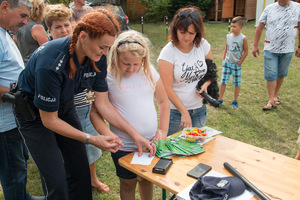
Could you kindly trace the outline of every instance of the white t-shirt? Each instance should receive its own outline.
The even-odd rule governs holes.
[[[165,60],[173,65],[173,89],[176,93],[184,105],[188,110],[199,108],[203,106],[203,100],[196,93],[196,86],[199,80],[201,80],[205,75],[207,71],[207,66],[205,61],[205,57],[209,52],[210,48],[210,44],[203,38],[199,47],[194,46],[192,50],[188,53],[184,53],[177,49],[175,45],[170,41],[162,50],[157,60]],[[170,101],[170,109],[176,109],[176,108]]]
[[[298,27],[298,23],[300,20],[300,4],[295,2],[290,1],[290,4],[284,7],[280,6],[277,2],[272,4],[268,5],[263,12],[259,20],[262,23],[266,25],[266,32],[265,37],[264,50],[267,50],[273,53],[285,53],[294,52],[295,39],[297,34]]]
[[[108,89],[109,97],[110,101],[125,120],[141,135],[150,141],[154,137],[157,131],[158,124],[157,119],[157,115],[155,106],[154,101],[154,97],[155,87],[152,88],[148,80],[145,76],[142,69],[140,71],[134,74],[129,77],[122,77],[121,88],[114,83],[114,79],[110,73],[107,74]],[[111,125],[110,126],[111,131],[117,135],[123,142],[124,146],[121,147],[121,150],[126,151],[136,150],[137,148],[132,139],[127,133],[121,131],[117,128]],[[150,68],[155,83],[159,80],[160,76],[152,65]]]

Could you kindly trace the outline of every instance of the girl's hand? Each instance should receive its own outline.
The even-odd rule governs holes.
[[[114,153],[118,151],[120,148],[120,147],[124,145],[120,139],[116,136],[107,136],[99,135],[97,136],[91,136],[91,140],[90,138],[91,144],[92,144],[97,147],[105,151],[109,151]]]
[[[181,122],[180,127],[184,128],[188,127],[192,127],[192,121],[190,116],[188,112],[186,113],[188,114],[182,114],[181,118]]]
[[[134,143],[135,143],[138,148],[138,152],[139,152],[138,156],[141,156],[143,151],[143,148],[145,145],[146,149],[147,147],[150,153],[150,157],[155,156],[156,152],[156,145],[152,142],[149,141],[149,140],[138,134],[135,138],[133,138]]]
[[[156,134],[151,141],[152,142],[158,142],[160,140],[165,140],[167,135],[167,131],[161,130],[159,129],[156,133]]]

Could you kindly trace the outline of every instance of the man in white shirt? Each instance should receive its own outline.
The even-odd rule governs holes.
[[[281,103],[278,94],[279,90],[283,83],[284,78],[287,76],[290,63],[294,52],[295,40],[298,30],[298,47],[295,53],[296,57],[300,57],[300,4],[289,0],[278,0],[278,2],[271,4],[265,8],[259,20],[259,23],[256,29],[253,45],[252,54],[256,57],[259,53],[258,45],[263,29],[266,27],[265,41],[264,46],[264,76],[267,81],[267,85],[269,100],[267,104],[263,108],[264,111],[271,110]]]
[[[0,97],[0,180],[3,190],[4,198],[7,200],[31,200],[46,199],[43,197],[36,197],[30,196],[26,190],[27,176],[27,165],[28,153],[23,140],[17,128],[17,127],[12,109],[12,104],[5,102],[4,103]],[[17,80],[20,72],[24,69],[24,66],[21,55],[15,43],[7,31],[17,32],[20,27],[27,24],[27,19],[28,19],[31,7],[29,0],[0,0],[0,96],[4,93],[8,93],[10,83]]]

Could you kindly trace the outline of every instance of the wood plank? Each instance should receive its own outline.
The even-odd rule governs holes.
[[[195,182],[195,179],[188,177],[187,172],[201,162],[212,166],[212,169],[223,174],[231,175],[223,166],[223,162],[228,162],[259,189],[272,199],[298,199],[300,195],[300,184],[298,183],[300,176],[300,161],[282,155],[247,144],[219,135],[214,140],[204,145],[206,152],[198,155],[186,157],[173,156],[172,158],[174,163],[166,175],[155,174],[151,172],[153,167],[160,158],[155,157],[150,166],[136,165],[130,165],[133,155],[133,153],[119,159],[120,165],[161,187],[175,194],[176,194],[194,182]],[[255,197],[254,199],[259,199]]]
[[[222,19],[227,18],[233,18],[234,10],[234,0],[225,0],[223,1],[222,10]]]

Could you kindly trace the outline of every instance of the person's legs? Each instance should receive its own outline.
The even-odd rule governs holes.
[[[279,60],[278,55],[271,52],[265,50],[264,53],[264,78],[266,79],[267,83],[267,87],[269,99],[268,103],[263,107],[263,110],[271,110],[271,109],[276,107],[274,100],[274,97],[276,85],[276,81],[278,74],[278,63],[279,65],[278,58]]]
[[[23,140],[17,128],[4,132],[0,133],[0,180],[3,190],[4,198],[8,200],[16,200],[14,199],[23,200],[27,200],[31,197],[26,191],[27,175],[27,165],[28,153]]]
[[[190,115],[192,120],[192,126],[195,127],[201,127],[205,126],[205,125],[207,118],[207,112],[206,105],[201,106],[203,107],[197,109],[191,110],[189,110]]]
[[[108,186],[101,182],[99,180],[96,173],[96,161],[100,158],[102,154],[101,149],[98,148],[93,145],[89,144],[86,145],[86,149],[88,160],[90,165],[89,168],[90,168],[91,182],[92,188],[94,188],[100,191],[105,192],[109,192],[110,190]],[[82,127],[83,131],[94,136],[96,136],[100,134],[96,131],[91,123],[90,118],[90,105],[86,105],[88,106],[78,107],[77,109],[79,118],[82,125]]]
[[[93,163],[89,165],[91,178],[91,184],[92,188],[95,188],[100,191],[104,192],[108,192],[110,191],[109,187],[105,184],[99,181],[97,177],[96,170],[96,162]]]
[[[234,93],[234,100],[238,101],[237,100],[240,92],[240,86],[235,86]]]
[[[220,91],[219,96],[220,94],[219,99],[221,101],[223,101],[223,97],[225,93],[226,88],[226,84],[221,84],[220,87]]]
[[[289,52],[291,53],[280,54],[279,56],[278,63],[278,76],[276,80],[276,87],[274,93],[275,100],[278,100],[279,103],[277,104],[280,104],[280,100],[279,102],[278,96],[279,91],[283,83],[285,77],[287,76],[290,64],[293,56],[293,52]]]
[[[92,195],[91,180],[90,173],[85,144],[77,140],[71,139],[58,134],[56,134],[57,142],[60,150],[63,156],[65,169],[66,171],[70,197],[71,200],[92,200]],[[82,129],[76,108],[73,107],[64,112],[63,116],[59,116],[60,118],[72,126],[82,131]]]
[[[119,177],[120,181],[120,196],[122,200],[134,200],[135,198],[135,190],[137,182],[137,175],[128,170],[121,166],[120,166],[118,162],[119,158],[120,158],[133,152],[129,151],[120,151],[119,149],[119,151],[115,153],[111,153],[111,156],[113,160],[116,170],[116,175]]]
[[[181,120],[181,114],[178,110],[174,109],[171,109],[170,112],[170,120],[169,125],[168,136],[178,132],[182,130],[181,126],[180,128]]]
[[[274,101],[276,105],[279,105],[280,104],[280,100],[278,96],[279,91],[283,83],[284,79],[284,78],[277,77],[276,82],[276,87],[274,93]]]
[[[56,141],[55,133],[44,127],[38,114],[36,121],[32,122],[27,122],[21,117],[17,116],[17,120],[19,129],[25,140],[26,145],[40,173],[44,192],[46,199],[57,200],[62,200],[60,199],[68,200],[70,199],[69,194],[66,174],[63,160]]]
[[[295,159],[300,160],[300,129],[299,127],[297,134],[298,132],[299,136],[297,140],[297,144],[299,145],[299,148],[296,156]]]
[[[127,179],[119,178],[120,182],[120,194],[121,200],[135,200],[135,192],[137,181],[137,179]]]
[[[300,145],[296,156],[295,159],[300,160]]]
[[[275,105],[274,100],[275,91],[276,87],[276,81],[267,81],[267,87],[269,99],[269,103],[272,103],[270,104]]]
[[[143,178],[139,177],[138,178],[138,184],[140,196],[142,200],[152,200],[153,196],[153,183]]]
[[[239,95],[241,83],[241,76],[242,66],[238,66],[237,64],[232,64],[231,67],[232,67],[232,71],[233,85],[235,86],[234,93],[234,100],[237,101]]]
[[[223,68],[222,71],[222,75],[220,88],[219,99],[221,102],[222,104],[223,102],[223,97],[225,93],[226,87],[227,83],[228,85],[229,79],[232,73],[229,65],[230,64],[224,61],[222,63]]]

